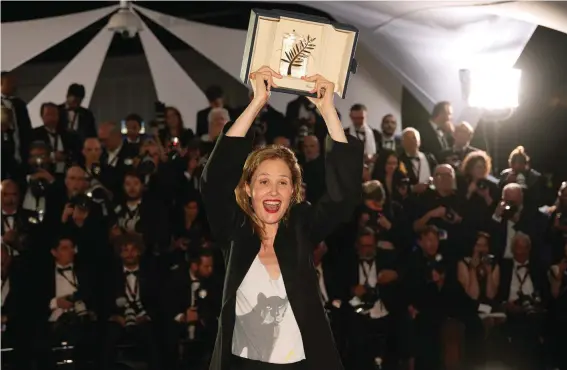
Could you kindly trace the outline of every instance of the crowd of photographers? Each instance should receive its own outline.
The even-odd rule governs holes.
[[[121,122],[96,122],[91,112],[80,105],[85,92],[81,85],[70,86],[65,104],[44,103],[41,108],[42,125],[32,129],[24,102],[14,96],[10,73],[2,73],[2,329],[3,365],[15,368],[52,368],[72,360],[77,368],[111,369],[119,361],[144,361],[151,369],[206,368],[214,340],[221,303],[224,260],[209,232],[198,191],[199,175],[225,124],[240,112],[224,106],[220,88],[207,90],[210,105],[196,116],[196,133],[186,127],[177,109],[156,104],[156,119],[147,125],[139,115],[130,114]],[[524,369],[565,368],[564,334],[567,327],[567,187],[564,183],[549,203],[546,185],[521,146],[509,155],[509,168],[493,177],[490,155],[469,145],[474,131],[467,123],[452,125],[450,102],[437,103],[429,122],[419,123],[395,136],[398,123],[390,113],[382,118],[379,131],[370,127],[365,106],[355,104],[344,121],[347,133],[365,142],[363,200],[352,220],[315,248],[313,258],[320,279],[321,297],[347,369],[454,369],[482,364],[493,359]],[[284,116],[267,104],[255,123],[255,145],[278,144],[295,149],[304,173],[305,200],[314,204],[325,191],[325,153],[328,142],[324,122],[307,99],[300,97],[290,103]]]

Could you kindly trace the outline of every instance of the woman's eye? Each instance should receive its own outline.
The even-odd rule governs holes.
[[[260,184],[265,185],[268,183],[268,180],[260,180]]]
[[[283,186],[286,186],[287,184],[287,182],[286,181],[282,181],[279,183]]]

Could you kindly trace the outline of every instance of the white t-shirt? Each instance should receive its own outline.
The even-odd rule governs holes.
[[[265,267],[257,255],[236,293],[236,318],[232,341],[232,353],[237,356],[253,360],[278,364],[294,363],[305,359],[302,337],[292,309],[289,303],[282,275],[276,280],[271,279]]]

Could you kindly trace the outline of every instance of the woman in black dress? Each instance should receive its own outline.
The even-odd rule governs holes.
[[[306,77],[306,81],[315,83],[316,98],[309,98],[321,112],[333,143],[326,159],[326,176],[327,192],[314,207],[301,200],[301,171],[293,152],[282,146],[268,146],[251,152],[253,138],[251,126],[256,116],[268,100],[271,88],[282,76],[265,66],[250,75],[255,97],[235,122],[226,125],[208,161],[201,179],[201,191],[212,234],[216,241],[225,251],[227,266],[219,328],[210,370],[257,369],[266,370],[289,369],[315,369],[338,370],[342,367],[319,295],[317,279],[312,260],[313,248],[334,230],[336,225],[350,218],[360,197],[363,157],[363,146],[354,138],[347,140],[336,112],[333,100],[334,85],[320,76]]]

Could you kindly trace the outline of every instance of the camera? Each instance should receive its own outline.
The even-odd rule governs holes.
[[[172,137],[170,141],[168,153],[168,159],[170,160],[174,160],[179,157],[179,154],[178,149],[180,146],[180,142],[178,137]]]
[[[156,168],[156,164],[154,162],[153,158],[150,154],[149,152],[144,152],[146,153],[142,154],[141,159],[137,167],[137,170],[140,175],[143,176],[149,175],[155,172]]]
[[[480,257],[480,263],[483,264],[489,265],[493,265],[495,259],[494,255],[489,254],[485,254]]]
[[[99,179],[101,174],[101,165],[96,163],[91,166],[89,180],[91,185],[84,194],[88,197],[94,202],[98,204],[105,202],[109,200],[109,194],[106,188],[102,184]]]
[[[433,271],[435,271],[440,274],[443,274],[445,271],[445,265],[443,256],[440,254],[436,254],[435,256],[429,257],[427,258],[426,265],[426,276],[429,281],[431,281],[432,277]]]
[[[123,309],[123,315],[125,319],[126,323],[126,327],[130,327],[136,324],[136,318],[140,316],[145,316],[147,314],[139,300],[133,302],[129,301],[126,297],[120,297],[116,299],[116,303],[117,307]]]
[[[518,298],[515,303],[520,306],[525,310],[527,314],[531,314],[535,313],[539,311],[539,305],[541,304],[541,300],[538,294],[534,293],[530,295],[526,294],[519,290],[518,294]]]
[[[35,198],[40,198],[44,196],[47,188],[49,184],[47,180],[40,178],[35,179],[31,179],[29,182],[30,190],[32,194]],[[36,173],[42,170],[47,170],[47,163],[45,163],[41,157],[37,157],[32,167],[32,173]]]
[[[87,194],[81,193],[72,197],[69,201],[70,205],[86,211],[90,210],[91,204],[91,199]]]
[[[82,317],[87,315],[88,313],[86,306],[79,292],[74,292],[74,293],[66,297],[66,299],[70,302],[74,304],[74,310],[77,316]]]
[[[518,206],[514,204],[509,202],[505,202],[504,207],[502,214],[502,218],[506,219],[510,219],[514,217],[518,211],[519,210]]]
[[[451,207],[447,207],[445,213],[445,217],[449,222],[453,222],[455,220],[456,216],[456,215],[455,211],[450,208]]]
[[[476,184],[477,188],[480,190],[484,190],[489,188],[490,182],[489,180],[485,179],[479,179]]]

